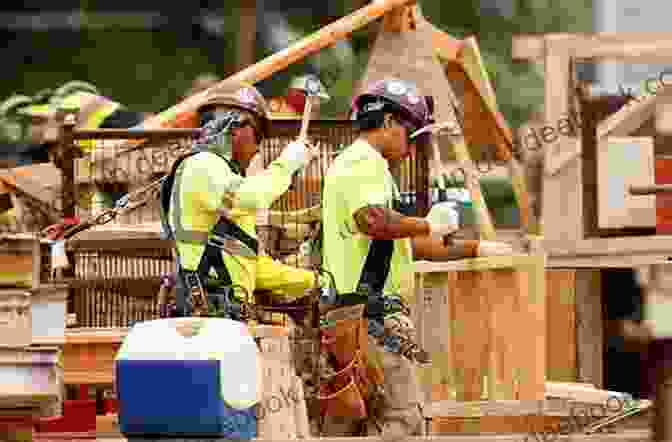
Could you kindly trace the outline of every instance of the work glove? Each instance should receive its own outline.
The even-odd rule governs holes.
[[[460,229],[459,220],[459,214],[453,202],[444,202],[433,205],[429,213],[425,218],[430,226],[430,233],[441,237],[452,234]]]
[[[511,245],[507,243],[503,242],[491,241],[480,241],[479,243],[477,256],[486,256],[509,255],[513,255],[513,249]]]
[[[299,140],[295,140],[287,145],[280,155],[278,159],[286,161],[289,165],[292,174],[298,171],[310,162],[314,156],[316,156],[317,149],[309,144]]]

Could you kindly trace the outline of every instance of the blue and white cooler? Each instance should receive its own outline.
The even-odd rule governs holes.
[[[140,437],[145,438],[224,438],[232,440],[249,440],[257,436],[256,404],[261,400],[261,372],[259,351],[245,324],[222,318],[171,318],[138,323],[130,330],[116,357],[116,379],[119,404],[119,422],[121,433],[130,440]]]

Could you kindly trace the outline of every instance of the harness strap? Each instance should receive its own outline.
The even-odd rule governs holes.
[[[178,168],[184,160],[203,151],[195,150],[176,160],[161,186],[160,199],[160,211],[162,228],[166,238],[174,241],[174,248],[178,262],[178,276],[185,283],[186,295],[192,297],[197,294],[200,298],[206,298],[205,289],[213,295],[216,306],[220,304],[230,307],[233,303],[230,291],[225,286],[232,286],[232,278],[224,262],[222,254],[222,249],[229,251],[238,251],[241,256],[256,256],[258,252],[258,241],[243,230],[237,225],[227,218],[222,216],[213,227],[210,235],[204,232],[196,232],[186,231],[176,224],[176,232],[172,229],[168,221],[168,217],[173,189]],[[186,270],[182,267],[176,240],[195,242],[201,242],[205,247],[204,251],[196,271],[192,272]],[[208,277],[212,269],[218,275],[214,281]],[[237,169],[226,158],[218,155],[234,170]],[[219,298],[223,289],[224,295],[227,299],[220,302]],[[185,298],[184,313],[186,313],[186,300]],[[175,195],[178,200],[180,195]],[[179,204],[175,209],[179,210]]]

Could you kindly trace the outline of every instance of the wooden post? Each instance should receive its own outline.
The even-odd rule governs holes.
[[[75,193],[76,189],[74,177],[75,161],[75,156],[73,140],[73,133],[76,123],[76,119],[75,115],[68,115],[63,122],[62,128],[58,166],[61,170],[62,174],[62,210],[64,217],[74,217],[76,214],[76,205],[77,201]]]
[[[591,383],[597,388],[603,388],[603,332],[602,297],[600,281],[600,271],[592,269],[577,269],[575,286],[576,320],[577,381]]]
[[[238,62],[237,71],[240,71],[253,64],[256,59],[256,41],[257,19],[257,9],[256,0],[241,0],[239,6],[240,15],[238,38],[238,52],[237,50]]]
[[[34,237],[32,252],[32,278],[31,287],[33,290],[38,289],[40,285],[41,263],[41,246],[39,234],[36,233]]]

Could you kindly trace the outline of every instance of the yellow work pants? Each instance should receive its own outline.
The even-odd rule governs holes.
[[[255,258],[234,257],[224,254],[224,261],[232,280],[233,284],[237,284],[243,287],[252,295],[255,290],[269,290],[283,302],[290,301],[305,295],[305,291],[311,289],[315,286],[315,274],[307,270],[286,265],[267,256],[259,256]]]

